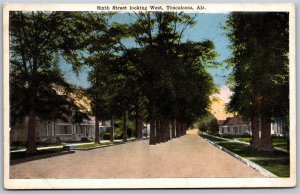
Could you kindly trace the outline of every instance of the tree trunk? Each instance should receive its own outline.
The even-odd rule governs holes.
[[[181,136],[184,136],[185,134],[185,129],[186,125],[185,122],[182,122],[182,127]]]
[[[155,107],[156,106],[152,105],[150,107],[150,131],[149,144],[151,145],[155,145],[156,143],[156,127],[155,112]]]
[[[172,133],[172,138],[175,138],[176,136],[176,132],[175,134],[176,128],[176,119],[172,118],[174,119],[171,119],[171,123]]]
[[[123,142],[127,142],[127,138],[128,124],[128,112],[126,111],[125,110],[124,119],[123,134]]]
[[[150,121],[150,132],[149,136],[150,134],[149,140],[149,144],[151,145],[155,145],[156,143],[156,122],[154,118],[151,118]]]
[[[96,144],[100,144],[100,140],[99,125],[99,120],[98,116],[95,116],[95,142]]]
[[[36,95],[37,91],[35,85],[35,75],[33,72],[32,78],[32,82],[30,85],[30,101],[29,99],[30,108],[29,115],[28,128],[27,135],[28,133],[27,140],[27,147],[26,152],[29,153],[33,153],[37,152],[36,139],[36,114],[35,110],[36,104]],[[36,66],[36,62],[35,60],[35,64]]]
[[[250,147],[254,149],[257,149],[258,146],[260,141],[259,128],[259,121],[260,123],[259,115],[258,113],[254,113],[252,116],[251,120],[251,124],[252,138],[250,142]]]
[[[167,138],[166,136],[168,142],[171,138],[171,132],[170,134],[171,126],[171,122],[172,120],[171,119],[167,119],[167,123],[166,121],[167,125],[166,126],[167,134],[166,132]]]
[[[169,121],[168,117],[164,117],[164,142],[167,142],[169,139],[170,132],[168,131],[170,130],[169,125]]]
[[[114,119],[114,115],[111,116],[111,120],[110,123],[111,121],[110,134],[110,141],[113,142],[114,140],[114,126],[115,122]]]
[[[138,139],[142,139],[142,132],[143,126],[142,117],[139,107],[137,107],[136,110],[136,124],[135,122],[136,128],[135,126],[136,134],[136,138]]]
[[[176,124],[175,122],[176,126],[175,124],[176,134],[176,138],[180,137],[180,122],[177,118],[176,120]]]
[[[56,142],[56,120],[54,120],[53,125],[53,135],[55,139]]]
[[[178,124],[178,137],[181,137],[182,135],[182,121],[179,121]]]
[[[185,121],[184,128],[184,135],[186,135],[186,131],[188,130],[188,125]]]
[[[30,109],[29,112],[28,131],[27,144],[27,148],[26,152],[29,153],[33,153],[37,152],[36,139],[36,133],[35,135],[36,129],[36,114],[35,110],[36,104],[37,88],[38,80],[37,82],[36,77],[38,66],[38,55],[39,57],[38,48],[38,41],[35,36],[34,40],[32,56],[32,64],[31,79],[29,82],[29,92],[30,98],[29,105]]]
[[[162,129],[162,142],[166,142],[167,140],[167,120],[165,116],[162,116],[161,125],[162,123],[161,131]]]
[[[258,150],[267,151],[273,151],[272,141],[271,134],[271,118],[268,116],[264,114],[262,114],[261,121],[261,138],[259,143]]]
[[[159,113],[157,113],[156,116],[156,135],[155,142],[158,143],[162,142],[162,138],[161,123],[161,118]]]
[[[29,153],[33,153],[37,152],[37,148],[35,139],[36,137],[35,130],[36,124],[36,120],[35,111],[33,110],[31,110],[29,115],[28,130],[27,147],[27,148],[26,152]]]

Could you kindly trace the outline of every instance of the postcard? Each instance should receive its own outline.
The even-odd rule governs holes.
[[[146,188],[235,188],[296,187],[296,96],[295,31],[295,5],[290,3],[262,4],[255,3],[217,4],[208,3],[190,4],[145,4],[5,4],[3,21],[4,49],[3,57],[4,109],[4,185],[6,189],[123,189]]]

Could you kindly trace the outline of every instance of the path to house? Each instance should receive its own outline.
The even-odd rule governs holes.
[[[97,149],[86,151],[76,151],[76,153],[55,157],[37,160],[14,165],[10,166],[10,178],[137,178],[174,177],[262,177],[262,175],[253,169],[229,155],[208,143],[198,135],[196,130],[189,130],[187,135],[179,138],[173,139],[171,141],[153,146],[148,145],[148,141],[146,140],[109,147],[102,149]]]

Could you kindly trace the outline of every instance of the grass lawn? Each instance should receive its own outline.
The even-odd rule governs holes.
[[[280,138],[273,138],[272,141],[273,147],[275,147],[282,148],[287,150],[288,146],[288,143],[286,139]],[[245,142],[250,143],[251,139],[252,138],[247,138],[248,137],[244,138],[234,138],[234,140]]]
[[[244,138],[234,138],[234,140],[245,142],[250,143],[251,139],[251,138],[246,137]]]
[[[92,148],[102,147],[108,145],[115,144],[111,142],[104,142],[106,143],[97,144],[95,143],[89,144],[75,145],[75,148],[87,149]]]
[[[274,147],[279,147],[280,148],[287,149],[288,147],[288,143],[286,139],[275,139],[275,137],[272,141]]]
[[[274,174],[280,177],[289,177],[290,175],[289,160],[287,159],[284,159],[280,160],[251,160],[254,162],[258,164]]]
[[[275,150],[272,152],[257,151],[252,149],[247,145],[240,143],[236,142],[224,141],[220,141],[220,139],[208,136],[203,136],[202,134],[202,137],[206,138],[211,141],[212,141],[221,146],[251,161],[263,167],[279,177],[288,177],[290,176],[289,171],[290,173],[289,160],[289,153],[288,153],[281,151]]]

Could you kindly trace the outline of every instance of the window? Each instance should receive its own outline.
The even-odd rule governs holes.
[[[63,129],[64,127],[64,134],[68,134],[68,126],[64,126]]]

